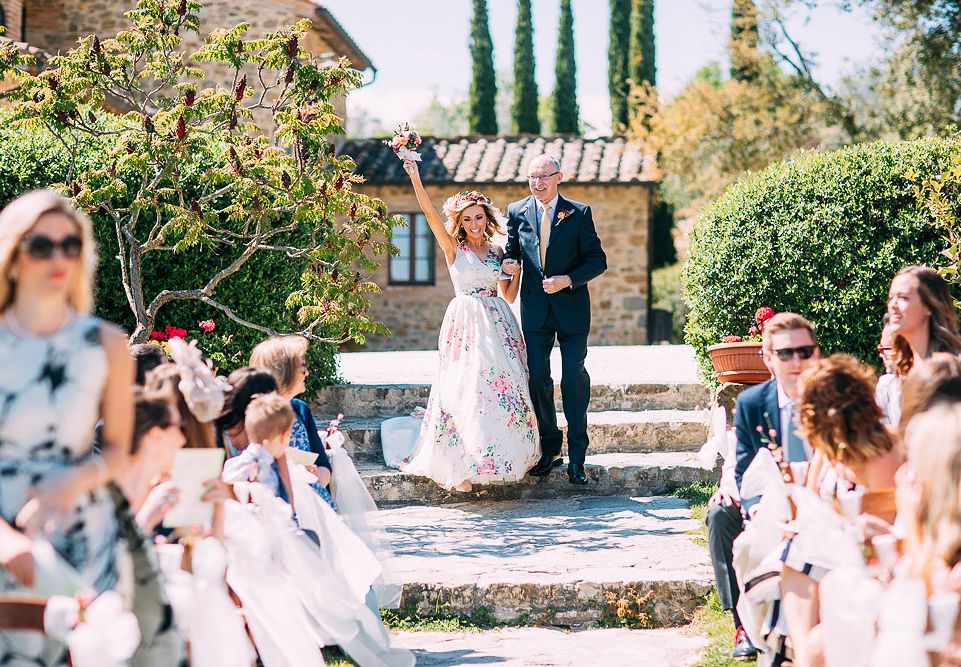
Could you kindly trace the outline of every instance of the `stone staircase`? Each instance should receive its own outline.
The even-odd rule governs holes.
[[[403,605],[424,613],[474,614],[482,610],[500,622],[521,625],[554,625],[583,628],[608,620],[616,600],[634,600],[654,627],[683,625],[714,584],[706,549],[689,534],[698,527],[684,501],[666,495],[693,482],[716,480],[719,471],[702,468],[695,453],[707,438],[708,389],[692,381],[612,383],[594,381],[588,419],[591,444],[586,467],[590,482],[586,488],[569,485],[565,467],[542,479],[528,478],[520,483],[479,487],[469,493],[445,492],[429,480],[384,467],[379,428],[383,419],[407,414],[428,401],[429,383],[336,385],[323,390],[312,405],[319,424],[341,412],[346,416],[341,428],[348,433],[353,459],[379,506],[395,550],[397,568],[405,585]],[[558,417],[562,419],[558,392]]]

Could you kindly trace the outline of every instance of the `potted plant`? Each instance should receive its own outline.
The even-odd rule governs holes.
[[[772,309],[765,306],[758,309],[755,314],[755,325],[750,328],[747,336],[743,337],[734,335],[724,336],[721,343],[708,347],[708,352],[716,373],[715,378],[721,383],[759,384],[770,379],[771,373],[764,363],[761,355],[762,347],[761,340],[765,323],[776,314]]]

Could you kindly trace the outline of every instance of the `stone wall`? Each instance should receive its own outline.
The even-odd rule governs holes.
[[[591,204],[597,230],[608,258],[608,271],[589,285],[592,301],[592,325],[590,343],[598,345],[642,344],[647,342],[649,206],[653,195],[651,186],[636,184],[602,185],[562,185],[561,192],[566,198]],[[365,350],[419,350],[436,348],[438,332],[453,291],[443,254],[437,249],[435,253],[435,286],[388,286],[387,262],[383,262],[373,280],[384,289],[382,293],[372,295],[374,317],[385,323],[393,333],[392,337],[369,336]],[[407,213],[420,211],[410,186],[386,185],[365,185],[358,190],[386,201],[392,213]],[[506,212],[507,204],[530,194],[525,184],[478,187]],[[427,191],[439,212],[445,198],[457,190],[473,187],[472,185],[429,186]]]
[[[23,0],[1,0],[0,5],[3,8],[6,20],[3,36],[18,41],[22,41]]]
[[[112,37],[128,24],[123,13],[135,6],[135,0],[26,0],[27,9],[26,34],[28,41],[33,45],[53,53],[67,50],[75,45],[78,37],[96,33],[102,37]],[[248,34],[252,39],[305,18],[316,19],[313,13],[315,4],[307,0],[205,0],[201,15],[201,31],[207,34],[218,28],[229,27],[241,22],[250,23]],[[231,85],[233,76],[225,67],[203,62],[200,66],[207,74],[204,85],[219,83]],[[324,54],[336,51],[312,30],[302,46],[312,54]],[[196,35],[189,33],[183,36],[187,51],[197,49],[203,41]],[[341,95],[334,102],[336,113],[345,119],[346,107],[345,101]],[[267,130],[265,114],[254,119]],[[255,80],[253,71],[247,75],[252,85]],[[2,0],[5,5],[22,0]]]

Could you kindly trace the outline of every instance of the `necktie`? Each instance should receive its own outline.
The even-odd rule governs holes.
[[[792,403],[788,408],[787,412],[789,417],[788,421],[786,437],[786,460],[789,462],[800,462],[808,460],[803,441],[797,432],[798,426],[795,413],[796,404]]]
[[[543,207],[543,212],[540,223],[540,249],[541,267],[544,271],[546,260],[546,253],[549,241],[551,224],[550,206],[545,204]]]

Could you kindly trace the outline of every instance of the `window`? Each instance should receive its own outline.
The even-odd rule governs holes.
[[[423,213],[402,213],[408,224],[394,229],[393,242],[400,250],[400,254],[389,259],[389,271],[388,282],[392,285],[433,285],[435,281],[434,269],[435,257],[435,241],[426,219]]]

